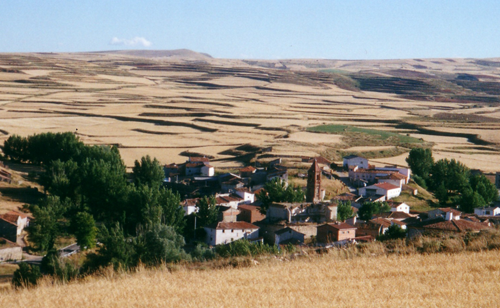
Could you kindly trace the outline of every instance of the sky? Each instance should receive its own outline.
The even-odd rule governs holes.
[[[496,0],[428,0],[284,0],[280,1],[242,0],[211,0],[207,1],[181,0],[176,1],[120,0],[1,0],[0,11],[0,52],[72,52],[135,49],[168,50],[184,48],[206,53],[216,58],[277,59],[304,58],[339,59],[463,58],[477,58],[500,57],[500,1]]]

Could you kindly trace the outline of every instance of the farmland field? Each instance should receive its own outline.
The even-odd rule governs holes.
[[[331,160],[340,160],[343,154],[356,153],[375,159],[405,165],[404,157],[412,147],[432,147],[436,157],[457,158],[472,168],[494,173],[500,160],[500,140],[498,116],[500,112],[499,66],[484,64],[500,60],[455,59],[449,62],[430,59],[389,60],[385,61],[297,60],[266,61],[216,59],[192,52],[172,58],[157,56],[144,57],[138,53],[63,53],[0,54],[0,143],[13,134],[26,136],[34,133],[72,131],[88,144],[117,144],[127,166],[132,166],[135,159],[147,154],[157,157],[162,163],[183,162],[186,155],[212,155],[214,167],[243,165],[252,157],[259,159],[259,148],[272,147],[272,152],[266,155],[294,157],[322,155]],[[249,143],[252,151],[233,150]]]
[[[65,307],[69,306],[88,307],[251,307],[447,307],[496,307],[498,302],[500,267],[498,263],[499,251],[430,254],[390,255],[362,257],[345,256],[341,250],[336,253],[319,256],[307,256],[297,260],[278,259],[260,260],[260,264],[251,262],[248,267],[196,270],[188,270],[181,265],[168,269],[139,270],[129,274],[106,272],[101,276],[89,277],[83,281],[64,285],[52,284],[49,280],[34,289],[24,289],[17,292],[10,290],[0,291],[0,302],[1,306]]]

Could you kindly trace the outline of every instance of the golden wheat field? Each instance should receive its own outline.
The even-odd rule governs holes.
[[[111,274],[89,278],[85,281],[66,285],[54,285],[44,283],[36,289],[0,292],[0,304],[4,307],[10,306],[25,307],[219,307],[498,307],[498,294],[500,290],[500,276],[499,251],[446,254],[395,256],[359,257],[344,259],[329,254],[288,261],[269,260],[249,267],[212,270],[186,270],[180,266],[172,272],[166,269],[154,270],[141,269],[131,274]]]
[[[343,133],[342,126],[328,135],[307,130],[318,125],[336,125],[396,133],[417,139],[433,148],[437,158],[457,158],[472,168],[493,172],[500,161],[499,147],[500,139],[498,118],[500,113],[497,59],[423,59],[356,61],[324,60],[241,60],[215,59],[206,55],[186,51],[170,58],[160,51],[151,57],[130,53],[50,53],[0,54],[0,143],[13,134],[26,135],[43,132],[72,131],[88,144],[113,144],[118,146],[127,166],[132,166],[134,161],[147,154],[157,157],[162,163],[183,162],[190,152],[211,156],[215,167],[236,167],[248,163],[248,155],[263,147],[274,147],[269,156],[296,157],[322,155],[337,162],[346,152],[355,152],[371,158],[381,158],[404,165],[409,144],[405,141],[381,138],[372,132],[361,136]],[[252,150],[240,148],[250,143]]]

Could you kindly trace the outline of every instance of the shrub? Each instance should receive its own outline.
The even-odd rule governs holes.
[[[421,251],[424,253],[436,253],[440,251],[442,243],[438,240],[431,238],[423,238],[422,241],[422,246]]]
[[[27,288],[34,287],[42,276],[40,270],[38,266],[31,265],[24,262],[19,264],[19,269],[16,270],[13,275],[12,282],[14,288]]]

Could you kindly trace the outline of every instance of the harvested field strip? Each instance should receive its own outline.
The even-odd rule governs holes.
[[[253,127],[258,127],[262,124],[245,123],[239,122],[221,121],[220,120],[204,119],[196,118],[192,120],[195,121],[197,121],[210,123],[217,124],[234,126]]]
[[[375,130],[350,126],[342,125],[319,125],[321,126],[310,127],[306,129],[309,131],[315,132],[338,133],[346,133],[351,132],[358,133],[362,133],[374,136],[379,139],[385,140],[391,137],[397,137],[400,142],[407,143],[422,143],[422,141],[418,139],[412,137],[406,136],[391,132],[385,131]]]
[[[121,116],[103,115],[88,113],[83,113],[64,111],[38,111],[41,113],[49,113],[69,115],[74,115],[86,117],[90,117],[107,118],[114,119],[119,121],[132,122],[151,123],[156,125],[173,126],[177,126],[186,127],[199,130],[205,132],[214,132],[218,129],[209,128],[193,124],[187,123],[178,122],[162,120],[156,120],[142,119],[131,117]]]
[[[210,144],[206,145],[186,146],[130,146],[118,145],[119,148],[124,149],[140,149],[144,148],[159,149],[177,149],[190,148],[188,149],[196,148],[217,147],[239,146],[243,145],[240,143],[236,143],[238,144]]]
[[[218,116],[217,114],[209,113],[203,113],[197,112],[199,113],[194,112],[196,113],[141,113],[137,116],[154,117],[201,117],[214,116]]]
[[[451,137],[459,137],[466,138],[470,142],[477,145],[495,145],[495,143],[480,139],[477,134],[456,133],[448,132],[436,131],[422,127],[418,125],[409,123],[402,123],[398,125],[397,124],[396,128],[401,129],[407,129],[414,130],[418,131],[418,133],[426,135],[440,136]]]
[[[177,110],[196,111],[204,111],[207,110],[203,108],[199,108],[181,107],[173,106],[155,105],[145,105],[142,107],[146,108],[165,109]],[[232,114],[230,112],[218,110],[210,110],[213,112],[228,114]]]
[[[164,132],[156,131],[151,131],[143,129],[132,129],[132,131],[134,131],[147,134],[162,135],[179,135],[179,133]]]

